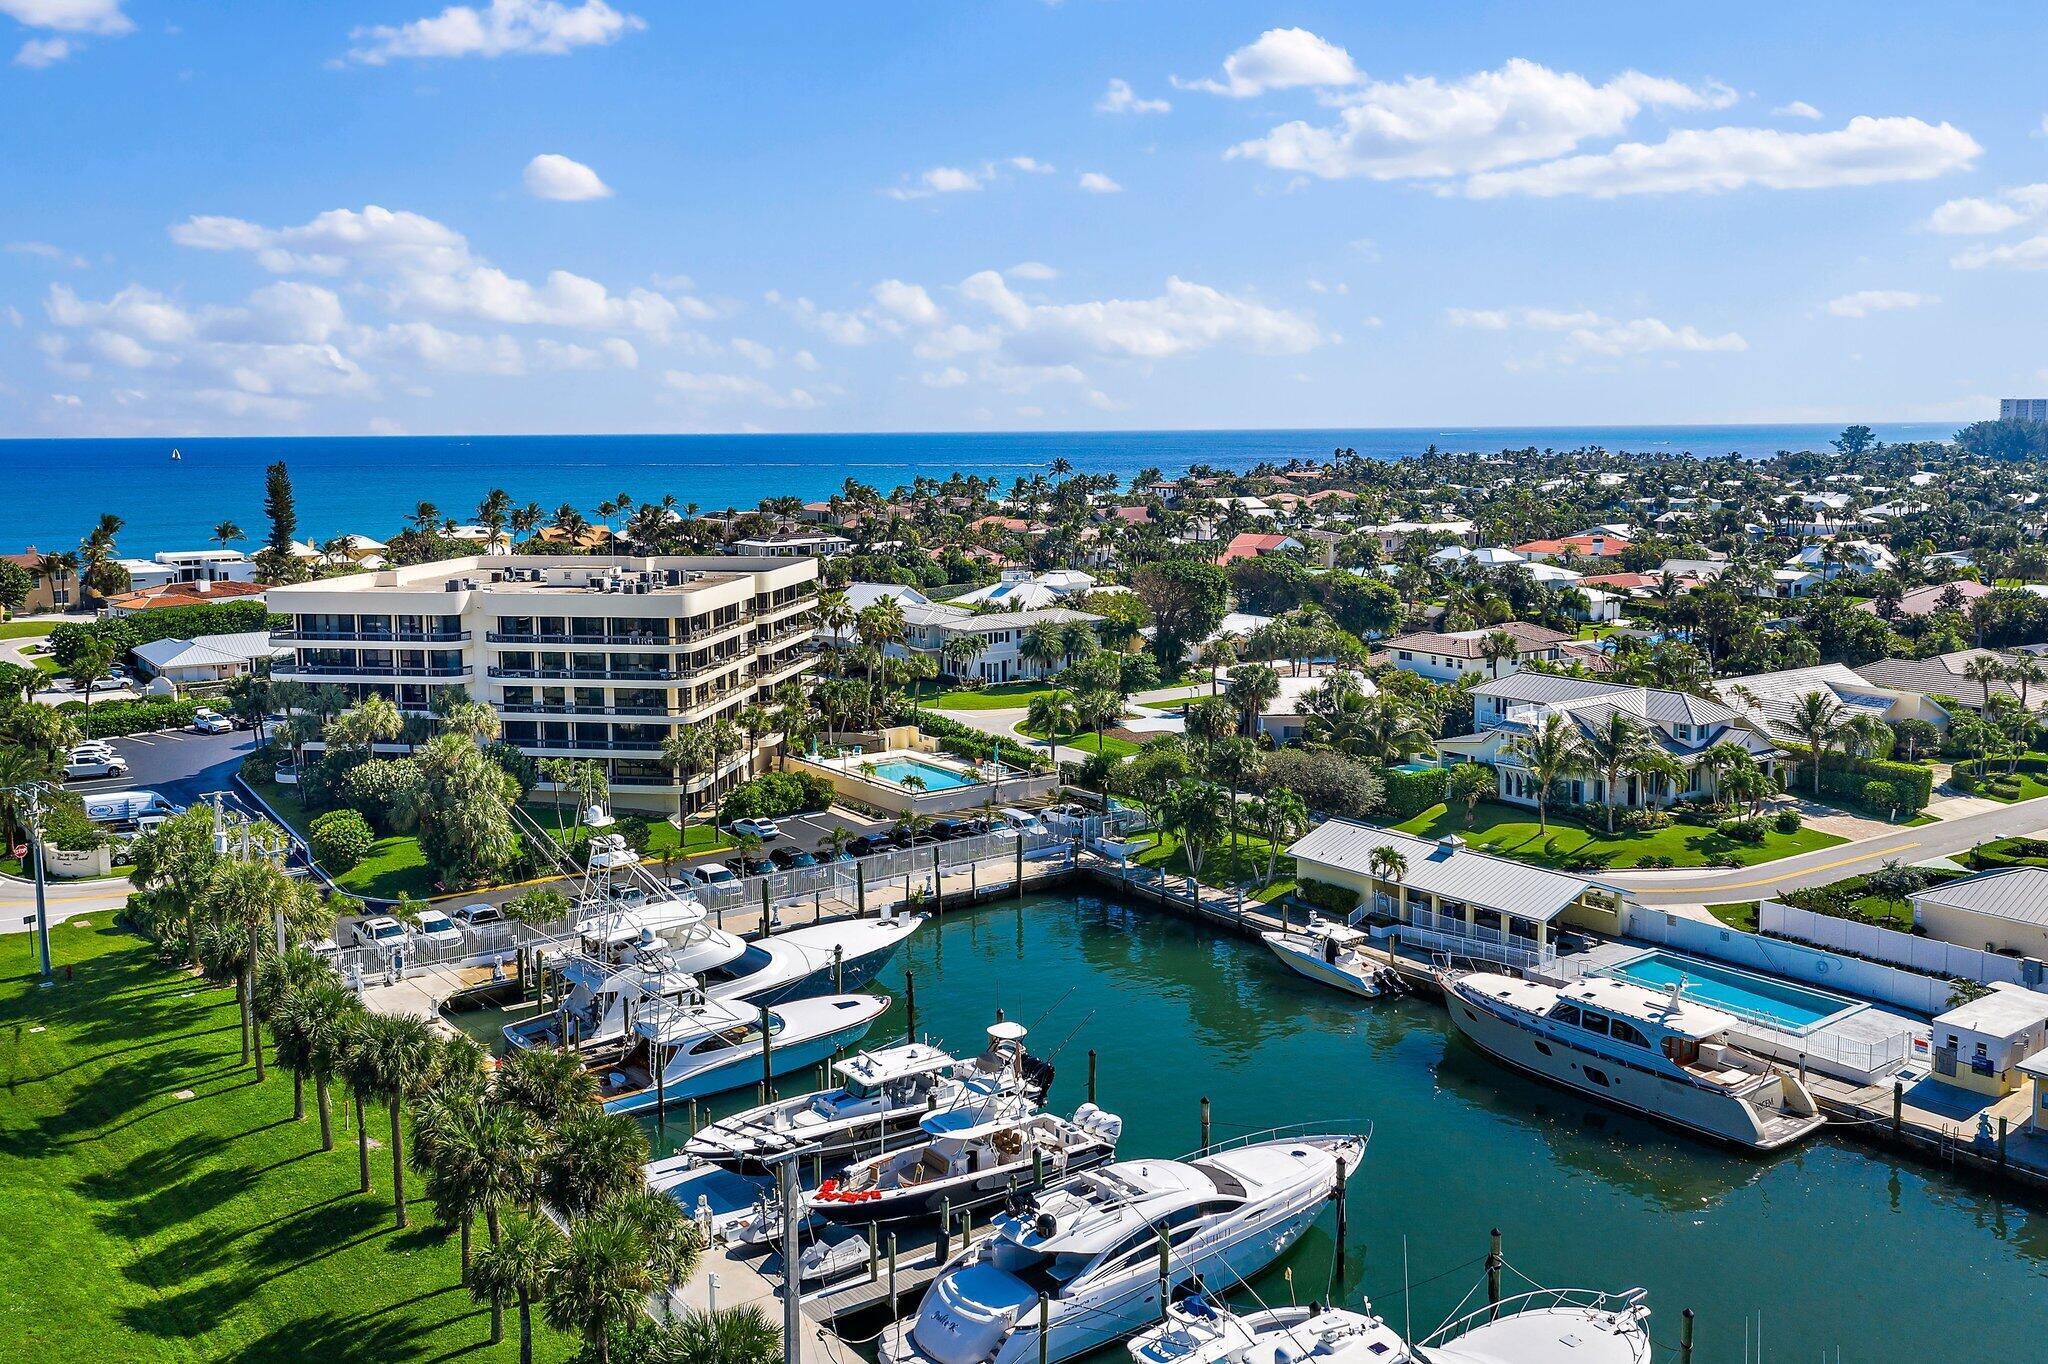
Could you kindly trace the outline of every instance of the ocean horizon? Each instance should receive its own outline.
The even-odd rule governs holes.
[[[283,458],[293,478],[301,540],[352,532],[383,538],[398,529],[421,500],[464,522],[491,487],[550,510],[568,501],[594,519],[593,506],[624,491],[640,502],[669,494],[702,510],[745,509],[770,496],[828,497],[850,477],[886,491],[922,475],[942,479],[956,471],[997,479],[1004,486],[1064,458],[1078,471],[1129,477],[1153,466],[1172,476],[1195,464],[1234,469],[1351,449],[1367,457],[1394,461],[1428,449],[1487,452],[1529,447],[1565,450],[1598,445],[1615,452],[1761,458],[1780,451],[1823,450],[1841,426],[1810,424],[1487,427],[757,435],[335,436],[0,440],[0,474],[11,507],[0,550],[72,548],[103,512],[122,517],[121,552],[130,556],[208,546],[216,524],[233,520],[249,537],[234,547],[252,550],[263,538],[263,468]],[[1882,439],[1892,442],[1946,439],[1954,423],[1870,423]]]

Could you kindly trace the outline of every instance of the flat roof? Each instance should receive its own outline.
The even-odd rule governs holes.
[[[2010,983],[1995,984],[1989,993],[1935,1016],[1934,1026],[1962,1029],[1991,1036],[2009,1037],[2026,1031],[2048,1021],[2048,995]]]

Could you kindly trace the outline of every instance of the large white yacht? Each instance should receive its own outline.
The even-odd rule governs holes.
[[[863,1152],[884,1154],[892,1143],[905,1146],[927,1116],[979,1096],[1013,1096],[1034,1104],[1042,1100],[1052,1080],[1052,1067],[1024,1050],[1025,1027],[1010,1021],[990,1026],[987,1047],[979,1056],[960,1059],[929,1043],[915,1042],[858,1053],[833,1067],[841,1083],[835,1088],[751,1108],[702,1129],[687,1145],[690,1155],[745,1175],[769,1173],[768,1161],[799,1149],[833,1169]]]
[[[1340,1168],[1354,1171],[1366,1144],[1362,1135],[1318,1135],[1254,1141],[1187,1160],[1123,1161],[1075,1176],[993,1220],[993,1234],[957,1255],[935,1279],[915,1313],[884,1331],[879,1351],[883,1364],[1055,1364],[1087,1354],[1161,1319],[1161,1229],[1168,1238],[1168,1291],[1196,1277],[1225,1284],[1251,1277],[1285,1252],[1333,1198]],[[1048,1326],[1041,1343],[1039,1300],[1043,1293]]]
[[[1583,1094],[1720,1141],[1760,1150],[1777,1149],[1802,1139],[1823,1125],[1824,1118],[1800,1079],[1741,1049],[1728,1037],[1738,1018],[1682,998],[1682,981],[1666,993],[1598,976],[1562,986],[1491,973],[1447,971],[1439,974],[1453,1026],[1483,1050],[1511,1066]]]
[[[891,1003],[887,997],[857,994],[809,998],[767,1007],[716,1001],[648,1004],[636,1010],[628,1045],[614,1057],[595,1064],[603,1107],[609,1112],[654,1112],[660,1107],[745,1087],[764,1078],[805,1069],[858,1042]]]
[[[1166,1320],[1133,1338],[1127,1349],[1133,1364],[1650,1364],[1652,1344],[1646,1324],[1650,1314],[1640,1289],[1614,1296],[1585,1290],[1543,1290],[1514,1296],[1458,1317],[1412,1347],[1366,1303],[1356,1310],[1293,1306],[1238,1315],[1199,1296],[1172,1306]]]

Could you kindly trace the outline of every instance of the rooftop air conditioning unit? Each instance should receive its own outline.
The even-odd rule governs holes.
[[[462,584],[457,580],[451,579],[444,583],[444,591],[452,593],[462,591]]]

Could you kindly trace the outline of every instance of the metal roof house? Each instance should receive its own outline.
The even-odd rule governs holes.
[[[1937,939],[1994,952],[2005,952],[2038,959],[2048,958],[2048,868],[2021,866],[1995,870],[1925,889],[1911,897],[1915,924]]]
[[[1287,851],[1297,862],[1298,877],[1343,887],[1359,894],[1359,915],[1392,924],[1402,941],[1431,950],[1520,968],[1556,960],[1555,929],[1560,923],[1612,932],[1619,931],[1620,893],[1583,878],[1473,850],[1459,837],[1431,839],[1347,819],[1330,819],[1308,833]]]

